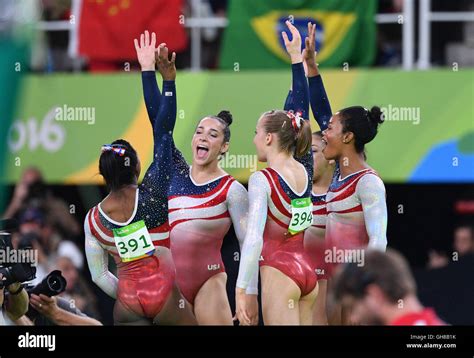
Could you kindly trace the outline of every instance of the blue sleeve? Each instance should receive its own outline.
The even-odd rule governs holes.
[[[302,63],[292,64],[292,94],[291,92],[292,101],[288,109],[285,110],[292,110],[295,112],[301,112],[304,119],[309,121],[309,94],[308,83],[305,75],[304,68]],[[313,173],[313,158],[311,149],[300,158],[295,157],[296,160],[303,164],[308,174],[309,179],[309,183],[312,183]]]
[[[165,87],[166,82],[172,82],[170,81],[163,81],[163,94],[161,94],[156,80],[156,75],[154,71],[142,71],[142,82],[144,99],[148,115],[154,129],[155,127],[155,120],[157,116],[163,97],[166,97],[167,91]],[[182,154],[176,147],[173,140],[172,147],[172,161],[169,162],[180,168],[184,168],[188,166]]]
[[[165,126],[164,130],[171,133],[171,156],[168,161],[165,165],[169,166],[172,165],[177,173],[181,173],[185,169],[189,167],[182,153],[176,146],[173,139],[172,132],[173,132],[176,120],[177,108],[176,100],[175,81],[163,81],[163,91],[161,103],[163,104],[168,98],[170,96],[175,99],[174,104],[174,115],[172,116],[173,120],[171,120],[171,117],[163,119]],[[156,120],[156,122],[160,120],[159,115]],[[161,105],[159,112],[159,114],[161,110]],[[184,172],[187,174],[187,171]]]
[[[289,111],[292,107],[293,98],[292,95],[292,90],[289,90],[288,94],[285,101],[284,108],[285,111]]]
[[[316,75],[318,76],[308,77],[309,87],[309,91],[311,108],[314,116],[319,126],[321,131],[324,131],[327,127],[330,119],[332,115],[332,111],[324,86],[321,75]]]
[[[186,175],[188,172],[189,166],[181,151],[176,147],[174,142],[173,141],[172,148],[172,161],[176,175]]]
[[[142,71],[142,83],[144,99],[149,119],[153,126],[153,120],[157,115],[161,100],[161,95],[156,79],[155,71]]]
[[[305,75],[304,68],[302,63],[292,64],[292,87],[291,96],[292,100],[287,110],[292,110],[295,112],[301,112],[304,119],[309,119],[309,92],[307,80]]]
[[[173,131],[176,120],[177,105],[176,102],[176,92],[175,81],[163,81],[163,94],[160,94],[154,71],[144,71],[142,74],[142,81],[144,98],[149,118],[152,124],[154,134],[156,133],[160,134],[164,131]],[[163,109],[164,105],[168,108]]]
[[[176,120],[177,107],[175,81],[163,81],[163,94],[161,97],[160,105],[153,123],[153,132],[154,146],[153,161],[146,173],[142,183],[153,187],[153,183],[159,183],[159,193],[155,192],[155,196],[160,196],[160,192],[164,198],[168,190],[171,174],[171,166],[173,142],[172,134]],[[150,179],[150,183],[146,182]]]
[[[156,139],[165,133],[173,134],[172,133],[175,127],[177,111],[176,90],[175,81],[174,80],[170,81],[163,81],[163,93],[161,97],[160,104],[157,112],[158,112],[153,122],[153,129],[155,141],[155,147],[156,145]]]

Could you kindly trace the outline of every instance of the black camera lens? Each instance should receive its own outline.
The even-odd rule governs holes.
[[[38,284],[28,292],[38,295],[43,294],[50,297],[55,296],[65,291],[67,283],[66,279],[62,275],[60,270],[54,270],[44,279]]]
[[[62,277],[61,276],[51,275],[47,277],[47,283],[48,289],[56,294],[58,294],[62,292],[65,287],[64,286],[64,281],[61,280]]]

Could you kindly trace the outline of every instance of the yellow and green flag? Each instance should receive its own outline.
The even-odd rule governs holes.
[[[219,66],[224,69],[233,69],[274,68],[287,66],[289,62],[281,35],[281,31],[286,31],[291,38],[284,21],[289,20],[298,28],[303,38],[302,47],[307,33],[307,22],[316,23],[316,49],[318,53],[318,63],[325,66],[340,66],[346,63],[350,66],[367,66],[373,64],[376,48],[376,26],[374,18],[376,11],[376,0],[274,0],[270,1],[262,0],[235,0],[230,2],[229,9],[229,25],[224,33],[223,48]]]

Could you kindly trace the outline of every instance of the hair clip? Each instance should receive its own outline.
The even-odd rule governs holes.
[[[301,128],[302,124],[301,112],[299,112],[293,113],[292,111],[288,111],[290,112],[287,112],[287,116],[291,119],[291,122],[292,126],[296,133],[298,133]]]
[[[125,149],[120,147],[115,147],[114,145],[106,144],[101,147],[101,151],[102,153],[108,151],[112,151],[116,153],[117,155],[122,156],[125,154]]]

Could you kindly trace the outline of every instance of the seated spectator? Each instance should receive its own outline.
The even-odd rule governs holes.
[[[456,228],[454,234],[454,239],[453,246],[454,252],[457,252],[459,256],[462,256],[470,253],[474,253],[474,228],[469,225],[461,225]]]
[[[468,224],[464,224],[456,227],[454,231],[453,246],[453,261],[457,261],[455,257],[461,257],[470,254],[474,254],[474,227]],[[427,266],[428,269],[432,269],[441,268],[446,266],[450,263],[451,259],[447,254],[439,250],[431,249],[429,253],[429,260]]]
[[[12,240],[13,247],[17,249],[22,249],[30,247],[36,251],[38,260],[37,265],[36,278],[30,283],[34,285],[40,282],[47,274],[50,270],[50,263],[49,256],[56,251],[57,242],[51,234],[51,228],[46,224],[44,214],[41,210],[34,208],[28,208],[20,214],[19,227],[18,233],[14,233]]]
[[[13,197],[7,209],[3,215],[4,218],[18,218],[21,213],[30,208],[36,208],[40,210],[44,213],[45,219],[58,234],[64,237],[74,238],[81,234],[81,227],[73,214],[71,214],[68,206],[62,199],[55,197],[51,191],[47,187],[43,180],[41,172],[37,168],[31,167],[24,171],[20,180],[15,187]]]
[[[67,282],[66,290],[59,296],[70,302],[72,308],[77,308],[89,316],[94,317],[98,317],[98,314],[96,298],[91,289],[81,275],[71,258],[66,256],[61,256],[57,258],[54,268],[60,270]]]

